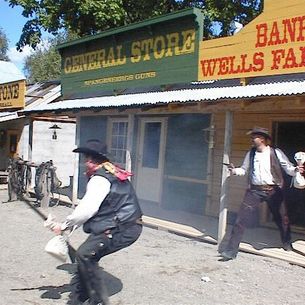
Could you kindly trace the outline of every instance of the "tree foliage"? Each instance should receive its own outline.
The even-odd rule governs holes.
[[[262,11],[263,5],[263,0],[205,0],[206,8],[209,22],[208,27],[209,27],[208,32],[211,35],[213,35],[213,24],[216,22],[221,25],[221,30],[219,34],[221,36],[225,36],[231,33],[231,25],[232,21],[236,21],[244,25],[245,25],[255,18]]]
[[[64,32],[65,33],[59,33],[56,37],[50,38],[42,43],[40,43],[33,53],[25,58],[24,71],[26,77],[29,83],[40,82],[51,80],[55,80],[60,78],[61,68],[61,58],[59,53],[57,49],[57,45],[64,42],[78,38],[77,34]]]
[[[8,52],[8,39],[5,33],[1,27],[0,28],[0,60],[5,61],[9,61],[9,58],[7,54]]]
[[[39,45],[33,53],[25,58],[24,68],[24,72],[26,76],[28,82],[31,83],[40,82],[50,80],[59,79],[60,73],[60,63],[61,59],[59,54],[56,48],[56,44],[61,41],[61,39],[53,38]]]
[[[58,79],[60,76],[60,56],[56,49],[58,43],[66,41],[68,37],[59,33],[74,33],[72,37],[79,37],[94,34],[107,29],[125,25],[186,8],[193,7],[201,8],[205,12],[204,29],[204,36],[207,38],[218,36],[224,36],[230,34],[232,21],[237,21],[244,25],[251,21],[254,17],[260,13],[262,9],[262,4],[261,0],[198,0],[191,1],[183,0],[100,0],[6,0],[12,8],[17,5],[23,8],[22,15],[28,19],[24,27],[17,45],[17,49],[21,50],[25,45],[29,45],[37,50],[33,54],[26,58],[24,71],[30,82],[43,81],[53,79]],[[46,31],[53,35],[57,38],[50,39],[43,47],[38,47],[42,36],[42,31]]]
[[[223,36],[229,34],[231,22],[235,20],[245,25],[255,17],[262,9],[262,5],[261,0],[204,0],[200,1],[196,0],[192,1],[184,0],[119,0],[41,0],[6,0],[12,8],[17,5],[23,8],[22,15],[28,19],[24,27],[16,48],[20,49],[24,46],[29,45],[35,48],[41,40],[43,30],[55,35],[62,29],[74,32],[81,36],[93,34],[108,29],[144,20],[153,17],[189,7],[197,7],[202,9],[206,14],[204,34],[206,38],[218,35]],[[215,22],[219,24],[219,30],[215,32]]]

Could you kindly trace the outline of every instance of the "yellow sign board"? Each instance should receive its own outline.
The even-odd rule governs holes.
[[[263,13],[247,25],[239,32],[233,36],[200,42],[199,58],[198,81],[208,80],[238,78],[284,74],[305,72],[305,0],[265,0]]]
[[[26,87],[25,82],[26,81],[22,80],[21,81],[2,84],[0,84],[0,110],[5,109],[24,108],[25,104],[25,91]]]

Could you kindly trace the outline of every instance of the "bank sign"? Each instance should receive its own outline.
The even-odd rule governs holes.
[[[23,80],[21,81],[16,82],[4,83],[0,84],[0,110],[5,109],[24,108],[25,104],[25,81]]]
[[[65,98],[77,95],[90,95],[101,92],[148,86],[163,85],[196,81],[198,76],[198,62],[199,42],[202,38],[203,16],[199,9],[188,9],[143,22],[104,32],[100,34],[60,45],[58,48],[62,57],[62,90]]]
[[[199,68],[198,80],[206,80],[236,78],[250,77],[305,72],[305,0],[281,0],[277,1],[271,0],[264,0],[264,12],[246,26],[238,33],[233,36],[207,41],[200,42]]]

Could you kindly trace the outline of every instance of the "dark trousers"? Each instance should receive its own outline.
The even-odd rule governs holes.
[[[290,226],[289,221],[287,215],[281,215],[281,208],[283,201],[283,190],[279,187],[275,187],[269,191],[262,191],[250,189],[249,188],[246,192],[238,214],[237,218],[232,230],[229,242],[226,248],[226,251],[230,251],[233,255],[236,255],[238,251],[239,245],[242,239],[243,234],[246,228],[250,228],[255,226],[257,221],[258,215],[258,209],[261,202],[267,202],[269,209],[273,216],[273,220],[279,229],[282,242],[285,243],[291,243]]]
[[[75,305],[81,304],[83,302],[88,299],[90,300],[90,305],[104,304],[108,304],[108,297],[105,286],[103,282],[102,274],[98,265],[99,260],[103,257],[107,255],[129,246],[138,239],[142,231],[142,225],[138,224],[133,224],[123,228],[117,228],[111,231],[111,235],[107,235],[103,233],[99,234],[90,234],[86,241],[80,246],[76,253],[77,271],[71,281],[71,292],[70,299],[68,304]]]

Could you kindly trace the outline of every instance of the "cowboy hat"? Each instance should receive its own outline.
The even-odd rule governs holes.
[[[263,136],[264,137],[267,139],[271,140],[271,137],[269,133],[268,129],[261,127],[254,127],[253,129],[247,132],[247,135],[254,135],[254,134]]]
[[[78,153],[83,153],[92,156],[101,157],[106,159],[109,160],[111,156],[109,152],[107,150],[107,146],[103,143],[100,141],[96,139],[89,139],[84,146],[81,146],[73,150],[73,152]]]

